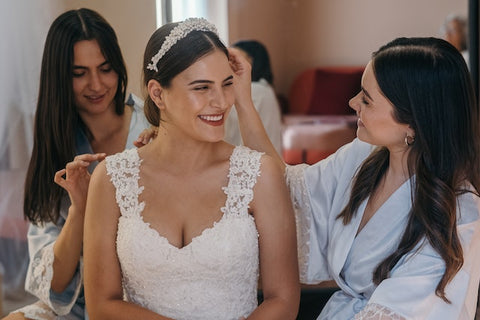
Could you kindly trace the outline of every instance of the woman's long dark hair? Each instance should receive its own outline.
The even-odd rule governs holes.
[[[84,40],[96,40],[105,58],[119,77],[117,90],[114,98],[116,114],[122,115],[124,111],[124,105],[127,82],[127,74],[125,64],[120,50],[115,32],[105,19],[96,12],[88,9],[69,10],[59,16],[52,24],[47,35],[43,55],[41,70],[40,81],[34,128],[34,144],[25,183],[24,206],[24,216],[33,223],[57,221],[62,197],[64,193],[63,189],[53,182],[55,172],[65,167],[66,163],[72,160],[76,156],[75,136],[77,131],[83,129],[88,136],[89,131],[81,120],[74,102],[73,85],[73,53],[75,43]]]
[[[467,191],[469,182],[478,196],[480,184],[480,145],[479,114],[472,83],[466,63],[460,53],[446,41],[433,38],[399,38],[380,48],[373,56],[372,63],[375,76],[382,93],[394,106],[394,118],[400,123],[408,124],[415,130],[415,140],[408,155],[408,165],[410,173],[416,175],[412,182],[412,205],[407,226],[396,251],[381,262],[373,273],[373,279],[376,285],[389,276],[391,270],[402,257],[419,247],[425,238],[445,262],[445,271],[436,288],[436,295],[449,302],[445,294],[445,288],[462,266],[464,261],[462,248],[457,232],[457,196]],[[345,224],[349,223],[361,204],[377,187],[388,167],[389,151],[385,148],[380,147],[365,160],[354,179],[350,200],[339,216]]]

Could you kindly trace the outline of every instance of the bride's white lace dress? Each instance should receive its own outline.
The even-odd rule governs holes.
[[[123,275],[123,286],[126,300],[133,302],[160,314],[175,319],[237,319],[248,316],[257,306],[258,256],[258,235],[254,219],[248,212],[248,205],[253,198],[253,188],[260,173],[260,153],[244,147],[236,147],[231,155],[228,185],[223,189],[227,197],[222,218],[183,248],[178,248],[172,245],[146,222],[142,218],[144,203],[139,203],[138,198],[144,188],[138,184],[141,160],[136,149],[131,149],[106,158],[107,171],[116,189],[116,197],[121,213],[119,221],[117,237],[117,251]]]

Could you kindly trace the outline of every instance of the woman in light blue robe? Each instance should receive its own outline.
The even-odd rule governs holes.
[[[28,241],[30,261],[26,276],[25,287],[27,291],[39,298],[39,302],[24,307],[13,312],[20,312],[34,319],[48,319],[50,315],[60,315],[67,319],[89,319],[85,309],[85,301],[83,287],[83,257],[80,261],[66,289],[60,293],[54,292],[51,287],[51,281],[53,273],[54,253],[53,248],[68,217],[68,210],[70,206],[70,200],[64,196],[59,213],[59,218],[55,223],[50,221],[38,225],[30,223],[28,231]],[[143,131],[149,126],[143,111],[143,101],[135,95],[130,94],[125,104],[132,109],[129,129],[125,149],[134,148],[134,143]],[[76,146],[77,154],[94,154],[87,138],[83,131],[79,130],[76,135]],[[99,161],[95,161],[88,167],[91,173]]]
[[[341,290],[337,291],[324,308],[320,319],[351,319],[369,303],[368,312],[380,312],[387,308],[407,319],[472,319],[475,311],[480,265],[479,255],[480,249],[479,198],[467,192],[459,198],[461,216],[457,220],[459,232],[461,236],[465,262],[461,271],[447,287],[446,295],[452,302],[451,306],[435,295],[435,289],[445,269],[443,261],[427,242],[422,244],[421,250],[404,256],[391,271],[390,277],[377,286],[372,282],[372,273],[380,261],[378,257],[386,257],[398,247],[399,241],[405,229],[411,207],[410,195],[411,191],[410,181],[405,182],[381,207],[357,236],[357,232],[362,216],[357,214],[349,224],[343,225],[342,219],[336,219],[337,213],[341,211],[348,201],[352,178],[364,159],[372,152],[373,146],[356,139],[351,143],[346,145],[329,158],[312,166],[303,165],[287,167],[287,177],[297,215],[297,237],[299,241],[299,251],[301,278],[302,283],[313,284],[328,280],[335,280]],[[367,203],[366,199],[359,208],[359,212],[363,211]],[[358,319],[377,319],[363,315]]]
[[[26,176],[24,200],[24,215],[31,223],[28,233],[28,241],[30,261],[25,282],[25,289],[39,300],[11,313],[8,319],[88,319],[83,291],[83,221],[87,196],[88,178],[86,185],[71,183],[71,176],[89,177],[89,172],[108,154],[114,154],[139,143],[137,139],[142,130],[149,127],[143,112],[143,102],[134,96],[126,97],[127,73],[115,32],[107,21],[97,12],[84,8],[64,12],[52,22],[45,42],[35,119],[34,142],[29,168]],[[72,168],[78,168],[79,175],[72,174]]]
[[[460,53],[445,41],[432,38],[400,38],[387,44],[374,54],[363,75],[361,92],[348,103],[359,116],[357,138],[326,159],[314,165],[286,166],[286,176],[296,214],[300,274],[302,283],[312,284],[334,279],[340,288],[329,300],[317,319],[474,319],[480,273],[480,198],[480,141],[479,114],[468,70]],[[237,110],[245,145],[268,153],[285,166],[281,158],[274,151],[248,98],[247,75],[248,67],[232,49],[232,62],[237,75]]]

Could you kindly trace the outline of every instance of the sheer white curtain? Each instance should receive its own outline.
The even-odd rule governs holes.
[[[23,218],[23,186],[27,167],[33,143],[33,120],[38,92],[38,88],[41,60],[46,34],[51,23],[58,14],[65,11],[61,0],[0,0],[0,97],[1,101],[0,112],[0,272],[3,276],[3,290],[6,298],[23,294],[23,285],[28,259],[26,241],[27,224]]]

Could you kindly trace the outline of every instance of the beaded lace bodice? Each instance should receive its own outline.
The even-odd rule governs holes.
[[[258,235],[254,219],[248,212],[248,206],[253,198],[253,188],[260,173],[260,153],[244,147],[236,147],[230,157],[229,182],[223,189],[227,197],[222,218],[211,227],[206,229],[189,244],[182,248],[178,248],[172,245],[146,222],[142,218],[144,203],[139,203],[138,198],[144,188],[138,184],[141,160],[136,149],[131,149],[106,158],[107,171],[116,190],[116,199],[121,212],[119,220],[117,238],[117,251],[123,275],[123,286],[126,299],[165,316],[177,319],[237,319],[248,316],[257,306],[258,256]]]

